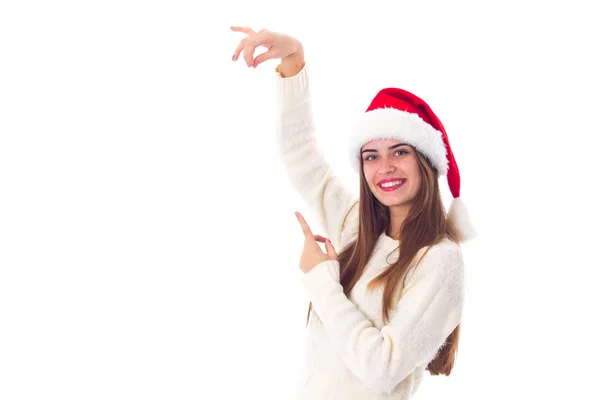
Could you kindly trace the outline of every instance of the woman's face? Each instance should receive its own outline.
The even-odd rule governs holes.
[[[417,194],[421,185],[421,175],[415,150],[410,146],[394,139],[382,139],[371,141],[362,146],[361,153],[365,178],[374,196],[384,205],[390,207],[409,208]]]

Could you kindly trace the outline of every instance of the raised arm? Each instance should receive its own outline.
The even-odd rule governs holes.
[[[278,102],[276,129],[276,138],[281,160],[293,186],[310,208],[327,236],[337,245],[343,219],[358,196],[345,187],[326,160],[316,141],[314,121],[312,111],[307,69],[304,58],[304,50],[301,43],[291,36],[266,30],[262,30],[257,33],[249,28],[233,27],[230,29],[248,34],[240,43],[233,57],[234,62],[239,56],[240,52],[244,51],[244,59],[249,67],[255,67],[269,59],[281,58],[281,62],[274,73],[276,81]],[[260,46],[267,47],[268,51],[253,58],[254,50]]]
[[[281,160],[293,186],[309,206],[312,212],[319,220],[321,226],[332,240],[336,240],[341,228],[341,224],[352,202],[356,196],[347,188],[343,184],[335,173],[333,167],[326,162],[324,155],[317,145],[315,134],[316,130],[312,113],[307,66],[304,66],[297,74],[287,77],[282,77],[278,72],[275,76],[278,96],[278,109],[276,129],[276,137]],[[279,70],[283,70],[284,64],[282,63]]]

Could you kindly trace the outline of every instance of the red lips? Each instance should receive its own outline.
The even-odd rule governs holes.
[[[396,181],[404,179],[402,178],[387,178],[385,179],[380,181],[376,184],[380,185],[384,183]]]

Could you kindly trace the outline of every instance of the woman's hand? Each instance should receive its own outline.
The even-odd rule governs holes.
[[[313,235],[310,228],[300,213],[296,213],[296,216],[302,228],[305,238],[303,251],[300,260],[300,269],[306,274],[316,266],[324,261],[333,260],[337,260],[338,256],[333,246],[329,240],[319,235]],[[327,253],[325,254],[321,249],[317,241],[325,243]]]
[[[281,58],[281,61],[294,59],[294,63],[298,64],[299,60],[303,65],[304,59],[303,48],[301,43],[297,39],[285,34],[273,32],[263,29],[258,32],[246,27],[242,27],[230,26],[232,31],[247,33],[248,36],[241,40],[234,53],[232,60],[236,61],[243,49],[244,53],[244,59],[249,67],[255,68],[260,64],[269,59]],[[268,51],[259,55],[254,59],[254,52],[259,45],[265,47]]]

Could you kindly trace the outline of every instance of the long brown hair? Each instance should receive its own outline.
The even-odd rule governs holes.
[[[367,289],[372,291],[383,286],[382,315],[384,323],[389,320],[395,287],[403,281],[411,263],[421,249],[430,247],[445,238],[458,243],[459,237],[456,228],[447,217],[442,200],[438,183],[439,174],[424,156],[413,147],[413,150],[417,156],[421,177],[421,186],[401,228],[399,259],[368,283]],[[364,175],[362,158],[361,160],[358,236],[356,240],[345,247],[338,256],[340,267],[340,284],[344,287],[344,292],[347,296],[361,276],[368,262],[379,236],[388,229],[390,221],[389,208],[380,203],[372,193]],[[460,323],[448,337],[444,345],[426,368],[432,375],[443,374],[447,376],[452,372],[459,341]],[[312,308],[312,301],[309,305],[307,319],[308,324]]]

